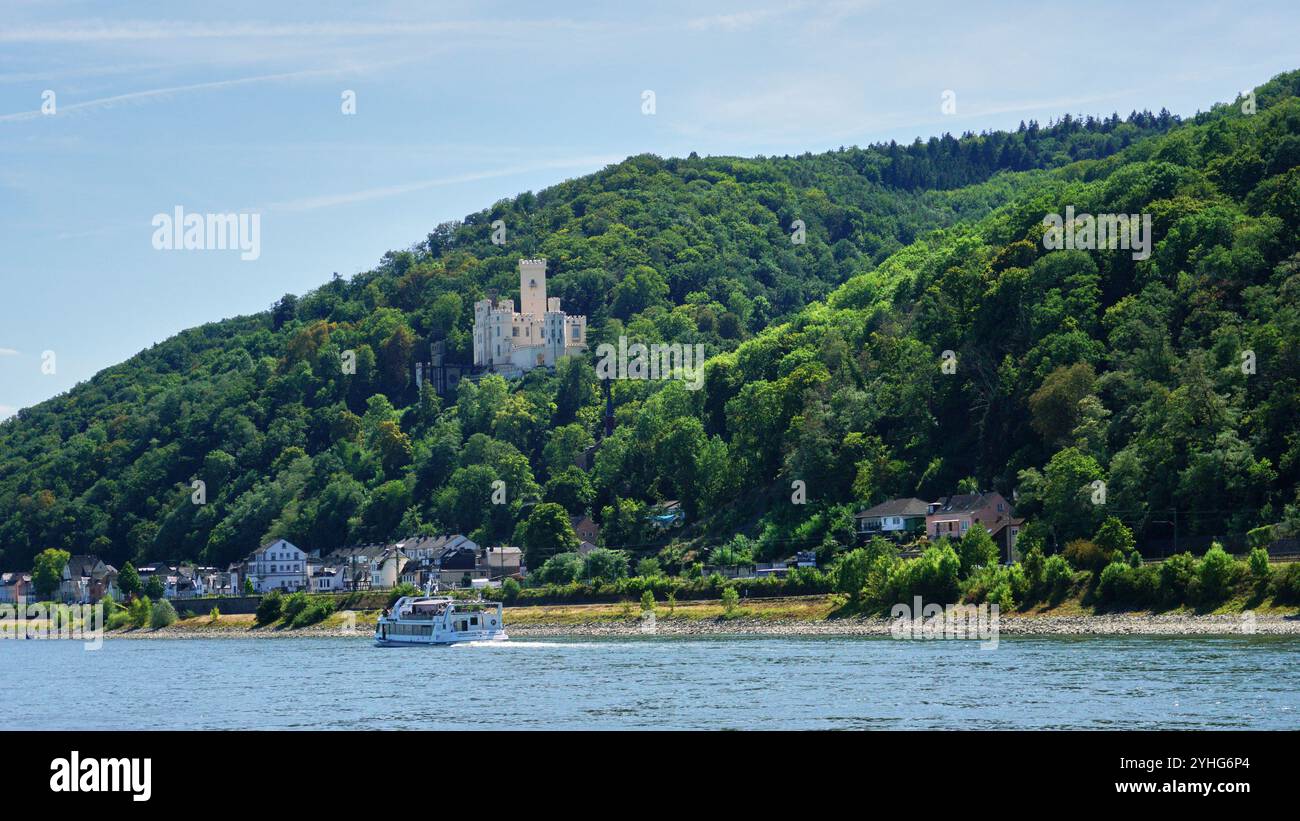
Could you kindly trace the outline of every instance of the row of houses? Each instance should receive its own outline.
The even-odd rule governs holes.
[[[392,589],[402,583],[423,588],[431,583],[441,586],[481,586],[498,584],[507,577],[522,577],[526,572],[522,550],[515,546],[481,546],[462,534],[433,536],[416,536],[392,543],[370,544],[336,549],[323,556],[305,551],[284,539],[277,539],[251,553],[242,563],[231,565],[228,571],[237,589],[246,578],[255,593],[307,591],[311,593]],[[579,552],[585,554],[595,549],[600,539],[600,529],[590,516],[571,516],[571,522],[579,541]]]
[[[118,570],[93,555],[77,555],[71,557],[63,569],[54,598],[65,603],[90,603],[107,596],[120,600],[121,594],[117,586]],[[30,572],[0,572],[0,605],[24,605],[36,601],[38,597]]]
[[[433,536],[419,536],[392,543],[366,545],[337,549],[323,556],[311,555],[284,539],[278,539],[256,550],[240,565],[232,565],[231,571],[247,579],[255,593],[307,591],[311,593],[392,589],[400,584],[452,586],[499,584],[504,578],[520,576],[525,572],[522,549],[512,546],[481,546],[461,534]]]
[[[931,540],[947,537],[951,539],[961,538],[978,522],[986,529],[1001,549],[1004,561],[1015,561],[1015,545],[1024,520],[1015,516],[1014,507],[997,491],[984,491],[977,493],[948,495],[932,502],[910,497],[889,500],[855,514],[858,533],[864,537],[882,535],[900,540],[924,536]]]
[[[53,599],[70,604],[94,603],[106,597],[119,601],[124,598],[118,569],[93,554],[71,556],[63,568],[59,584],[53,595]],[[137,569],[141,582],[147,585],[152,577],[159,577],[165,598],[174,599],[195,598],[210,595],[238,595],[238,578],[215,568],[190,565],[173,566],[160,563],[150,563]],[[0,573],[0,604],[23,605],[37,600],[38,596],[30,573],[18,572]]]
[[[178,600],[212,596],[238,596],[250,589],[258,595],[277,590],[287,593],[386,590],[404,583],[423,587],[432,582],[442,586],[498,585],[504,578],[521,576],[525,572],[522,549],[511,546],[482,547],[461,534],[442,536],[420,536],[393,543],[357,546],[336,550],[322,557],[318,552],[310,554],[285,539],[275,539],[224,570],[190,564],[149,563],[136,569],[144,585],[157,576],[165,598]],[[93,603],[107,596],[120,602],[123,598],[118,569],[94,555],[75,555],[66,563],[54,598],[65,603]],[[38,599],[30,572],[0,572],[0,604],[25,605]]]

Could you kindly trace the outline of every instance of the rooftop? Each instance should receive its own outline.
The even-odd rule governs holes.
[[[910,497],[889,500],[857,513],[856,518],[894,516],[923,516],[927,514],[929,503],[917,498]]]

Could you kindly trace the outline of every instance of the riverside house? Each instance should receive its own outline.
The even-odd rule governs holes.
[[[316,562],[309,562],[310,576],[310,588],[313,593],[335,592],[346,590],[348,577],[346,565],[342,564],[329,565]]]
[[[888,500],[855,514],[858,533],[868,538],[875,535],[883,535],[898,538],[908,535],[918,535],[926,530],[926,519],[930,504],[918,498],[909,497]]]
[[[17,572],[0,573],[0,604],[17,605],[26,605],[29,598],[33,593],[30,574]]]
[[[593,544],[599,544],[600,538],[600,527],[587,515],[571,517],[571,522],[575,533],[579,540],[589,542]]]
[[[926,518],[926,532],[931,540],[944,537],[955,539],[961,538],[976,521],[992,534],[997,533],[1002,536],[1008,550],[1014,548],[1015,537],[1018,533],[1019,520],[1015,520],[1013,509],[1004,497],[994,490],[971,494],[957,494],[929,503]],[[1001,533],[1006,528],[1006,534]]]
[[[345,568],[345,585],[343,589],[350,591],[362,591],[371,589],[374,576],[378,561],[386,549],[386,545],[368,545],[340,548],[332,551],[322,558],[321,563],[327,566],[341,566]]]
[[[318,562],[323,566],[344,568],[343,589],[351,591],[392,589],[400,583],[404,570],[411,559],[399,544],[375,544],[343,548],[332,551]]]
[[[218,571],[214,569],[206,578],[206,584],[209,593],[219,596],[240,596],[242,592],[240,585],[239,564],[231,564],[226,571]]]
[[[113,566],[105,564],[96,555],[77,555],[71,557],[63,570],[58,595],[63,603],[93,603],[106,596],[119,600],[123,598],[117,586],[118,572]]]
[[[275,590],[293,592],[309,589],[306,553],[285,539],[277,539],[251,553],[245,560],[245,576],[251,580],[256,593],[265,593]]]
[[[520,575],[522,568],[522,550],[513,546],[481,547],[462,535],[437,538],[443,546],[434,557],[410,561],[403,569],[400,582],[421,588],[432,581],[444,587],[464,586],[466,580],[483,585],[493,585],[506,577]]]
[[[508,577],[521,575],[524,570],[522,549],[516,546],[503,545],[479,548],[477,564],[478,569],[486,571],[490,579],[498,581]]]
[[[196,598],[210,594],[210,583],[216,572],[216,568],[182,564],[176,568],[168,577],[168,597],[179,599]]]
[[[401,548],[394,546],[387,546],[372,564],[371,577],[371,589],[392,589],[398,585],[403,570],[410,560]]]

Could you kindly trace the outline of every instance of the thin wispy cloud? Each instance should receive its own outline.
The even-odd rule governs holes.
[[[360,190],[341,194],[327,195],[270,203],[252,210],[263,211],[299,212],[388,198],[418,191],[458,184],[543,171],[575,168],[594,169],[621,161],[625,157],[617,155],[603,155],[560,159],[534,164],[514,166],[498,169]]]
[[[18,84],[59,80],[71,78],[104,77],[127,74],[140,74],[146,72],[154,72],[168,68],[166,64],[154,63],[138,65],[109,65],[10,73],[0,75],[0,84]]]
[[[11,348],[0,347],[0,356],[15,356],[19,355],[19,351],[15,349]]]
[[[748,10],[739,12],[696,17],[687,21],[687,28],[698,31],[722,30],[727,31],[742,31],[786,15],[801,7],[803,3],[794,3],[784,7]]]
[[[839,0],[835,2],[825,2],[811,3],[800,0],[782,5],[695,17],[686,22],[687,28],[698,31],[744,31],[796,15],[795,23],[817,28],[843,20],[845,17],[859,13],[877,4],[875,0]]]
[[[59,104],[56,115],[45,115],[41,110],[18,112],[0,116],[0,122],[12,122],[29,120],[44,116],[61,116],[68,113],[109,107],[118,104],[199,91],[206,91],[268,82],[287,81],[326,76],[336,76],[347,70],[342,68],[297,71],[176,86],[130,92],[71,104]]]
[[[144,21],[117,23],[81,22],[53,25],[11,27],[0,32],[0,43],[24,43],[35,44],[113,42],[193,39],[302,38],[351,38],[385,36],[424,37],[431,35],[497,35],[517,33],[520,29],[577,31],[604,28],[601,22],[564,19],[504,20],[484,20],[387,22],[344,21],[288,24],[261,22],[231,23],[218,24],[176,21]]]

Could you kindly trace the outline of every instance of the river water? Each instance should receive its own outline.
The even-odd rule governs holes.
[[[0,641],[0,713],[9,729],[329,729],[922,728],[1008,729],[1023,728],[1300,728],[1300,636],[1156,637],[1004,637],[993,650],[972,641],[902,641],[870,637],[644,637],[612,639],[543,639],[438,648],[379,648],[356,638],[108,640],[95,652],[74,641]]]

